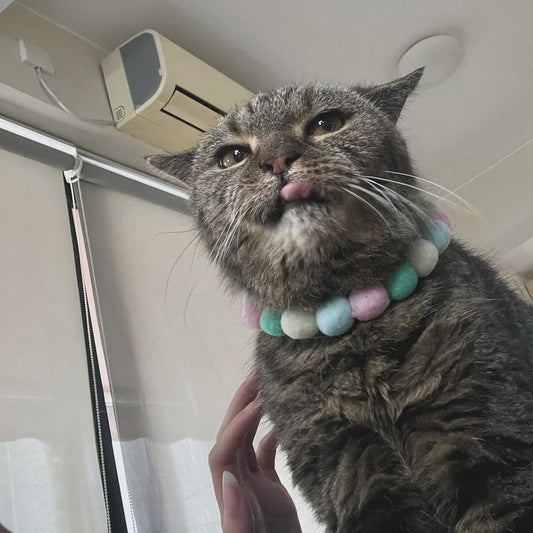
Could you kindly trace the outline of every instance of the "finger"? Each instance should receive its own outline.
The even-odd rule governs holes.
[[[252,372],[242,383],[236,392],[227,410],[218,432],[217,437],[218,437],[236,415],[246,407],[250,402],[254,400],[257,394],[255,374]]]
[[[238,482],[235,476],[228,471],[223,471],[222,495],[223,499],[223,510],[222,527],[223,533],[253,533],[254,530],[253,519],[250,509],[246,501],[242,487]]]
[[[211,472],[215,494],[220,510],[222,510],[222,471],[230,469],[236,475],[238,475],[238,456],[239,450],[243,449],[244,441],[245,437],[250,430],[259,420],[261,416],[259,403],[256,400],[248,405],[234,417],[224,430],[219,436],[209,455],[209,465]]]
[[[274,430],[271,430],[258,444],[256,455],[256,459],[259,467],[265,476],[276,482],[280,482],[280,481],[275,469],[275,460],[277,448],[277,439]]]
[[[257,419],[252,425],[249,431],[246,435],[244,439],[243,446],[243,453],[242,455],[245,461],[245,462],[240,464],[241,470],[241,475],[244,476],[250,473],[256,473],[260,470],[257,462],[255,450],[253,444],[257,429],[261,419]]]

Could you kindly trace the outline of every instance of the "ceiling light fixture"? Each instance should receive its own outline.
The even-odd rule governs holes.
[[[458,68],[464,56],[463,48],[461,42],[455,37],[448,35],[434,35],[423,39],[415,43],[403,54],[398,62],[397,68],[399,76],[403,76],[422,66],[425,67],[424,74],[421,80],[421,88],[428,88],[438,84],[449,78]]]

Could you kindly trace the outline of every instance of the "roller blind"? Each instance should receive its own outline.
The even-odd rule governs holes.
[[[0,149],[0,363],[0,523],[15,533],[88,531],[97,533],[107,531],[105,510],[94,437],[93,419],[87,373],[87,364],[71,238],[65,203],[64,187],[61,174],[55,169]]]

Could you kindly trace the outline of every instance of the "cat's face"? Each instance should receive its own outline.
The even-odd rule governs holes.
[[[389,225],[397,223],[384,195],[377,196],[380,184],[369,182],[367,176],[380,176],[385,171],[411,172],[407,150],[394,124],[405,101],[420,78],[421,72],[417,71],[402,80],[377,88],[352,87],[348,88],[319,85],[285,87],[266,94],[260,94],[222,119],[195,150],[173,156],[153,156],[149,163],[190,186],[193,206],[203,240],[212,256],[236,286],[254,291],[272,305],[274,292],[289,284],[300,287],[302,272],[312,287],[315,281],[317,297],[328,264],[331,269],[339,257],[351,252],[366,255],[386,244],[395,248],[394,241],[408,238],[409,231],[404,227],[396,228],[392,237]],[[294,302],[296,296],[288,296],[287,301]],[[275,288],[264,290],[265,283]]]

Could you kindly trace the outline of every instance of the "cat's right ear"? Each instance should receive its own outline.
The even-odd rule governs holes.
[[[359,87],[359,92],[379,109],[387,115],[393,122],[397,121],[408,97],[413,93],[422,76],[424,71],[424,66],[401,78],[386,84],[370,87]]]
[[[174,185],[184,186],[190,189],[192,180],[192,166],[196,150],[193,149],[185,152],[174,154],[158,154],[144,157],[149,165],[156,169],[160,178]]]

